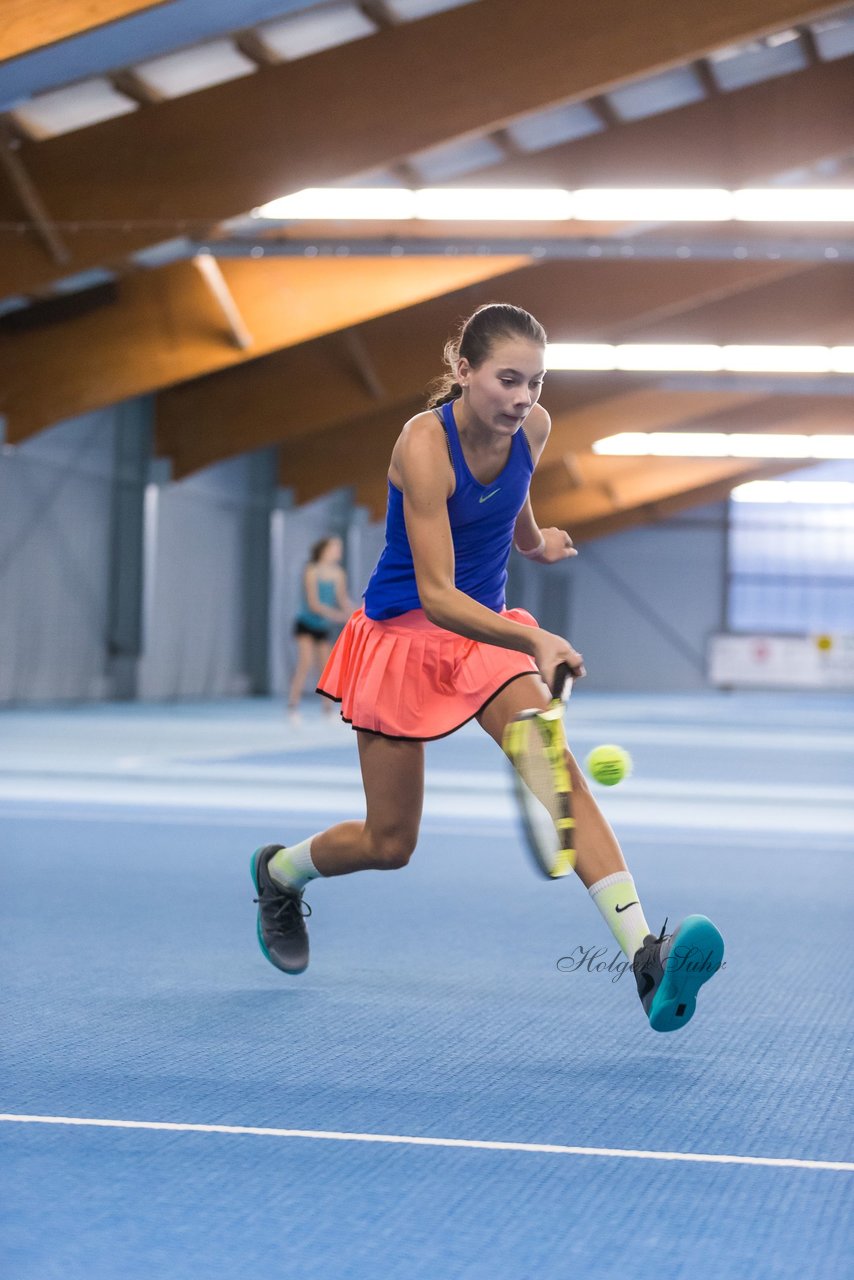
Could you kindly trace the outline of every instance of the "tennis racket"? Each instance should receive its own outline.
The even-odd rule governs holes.
[[[563,662],[557,668],[551,690],[552,700],[547,710],[535,709],[523,711],[505,727],[502,746],[513,767],[514,790],[526,843],[538,870],[551,880],[565,876],[574,870],[576,858],[575,843],[575,824],[572,812],[571,778],[566,760],[566,742],[563,724],[565,702],[571,692],[573,671]]]

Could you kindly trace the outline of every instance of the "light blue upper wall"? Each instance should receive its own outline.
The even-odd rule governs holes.
[[[0,65],[0,110],[8,110],[27,97],[93,76],[101,75],[169,52],[259,24],[310,7],[314,0],[173,0],[167,3],[92,29],[72,38],[38,49]]]

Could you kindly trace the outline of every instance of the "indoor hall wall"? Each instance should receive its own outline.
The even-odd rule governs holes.
[[[155,700],[243,695],[251,691],[245,660],[245,575],[249,571],[245,551],[246,516],[253,502],[253,455],[242,455],[174,483],[150,484],[146,492],[144,531],[144,561],[143,650],[138,673],[138,697]]]
[[[707,689],[706,653],[709,636],[723,629],[726,583],[726,505],[722,504],[691,510],[669,520],[585,543],[563,570],[569,582],[566,635],[585,656],[588,673],[583,686],[600,691],[695,691]],[[538,568],[541,579],[550,571]],[[552,619],[542,618],[545,625],[553,626]]]
[[[108,641],[110,621],[110,535],[116,435],[120,417],[115,407],[63,422],[14,447],[4,446],[0,455],[0,704],[101,698],[108,695]]]

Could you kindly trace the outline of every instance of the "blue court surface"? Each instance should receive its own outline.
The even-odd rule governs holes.
[[[571,701],[567,730],[577,754],[616,741],[633,753],[635,774],[617,789],[597,791],[620,837],[653,928],[697,910],[714,918],[726,939],[726,966],[702,992],[694,1022],[671,1036],[652,1033],[608,932],[579,882],[538,880],[520,848],[502,756],[475,725],[428,748],[428,792],[421,844],[409,868],[310,885],[312,967],[292,980],[267,965],[257,946],[248,859],[258,843],[293,841],[363,809],[353,733],[312,706],[295,727],[270,700],[169,707],[138,705],[5,713],[0,722],[0,823],[2,827],[2,1275],[10,1280],[239,1280],[281,1276],[303,1280],[632,1278],[841,1277],[851,1256],[850,1211],[852,1189],[850,915],[854,845],[854,716],[842,698],[764,695],[671,697],[584,695]]]

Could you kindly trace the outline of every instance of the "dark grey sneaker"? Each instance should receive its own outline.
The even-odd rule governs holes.
[[[660,1033],[675,1030],[686,1024],[695,1012],[698,989],[721,968],[724,951],[723,939],[714,924],[703,915],[693,915],[686,918],[671,935],[665,935],[666,921],[660,936],[646,935],[643,946],[634,954],[633,967],[639,996],[652,1028]]]
[[[306,970],[309,960],[309,944],[305,920],[311,913],[311,908],[303,900],[303,894],[300,890],[283,888],[273,880],[268,871],[269,860],[283,846],[275,844],[258,848],[252,856],[250,867],[253,881],[258,896],[255,900],[258,904],[257,935],[262,952],[272,965],[289,974],[298,974]]]

